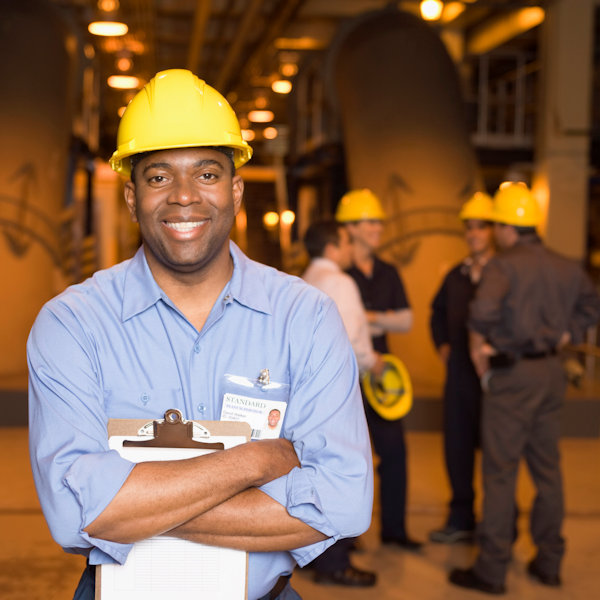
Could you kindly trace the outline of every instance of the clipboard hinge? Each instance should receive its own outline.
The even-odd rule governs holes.
[[[184,421],[181,412],[176,409],[169,409],[165,412],[164,420],[156,420],[152,422],[153,432],[153,439],[140,441],[130,440],[123,441],[123,446],[136,447],[160,447],[183,448],[199,448],[217,450],[223,450],[225,445],[221,442],[205,442],[194,439],[195,425],[192,421]],[[211,435],[206,429],[200,426],[196,425],[196,427],[201,427],[201,436]],[[143,433],[148,427],[149,424],[142,428]]]

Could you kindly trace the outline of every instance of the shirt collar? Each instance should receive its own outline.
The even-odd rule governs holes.
[[[122,312],[122,320],[125,321],[138,314],[162,300],[170,304],[170,300],[156,282],[147,263],[142,245],[128,264],[124,284]],[[226,288],[225,295],[249,308],[271,315],[271,304],[263,285],[260,269],[264,267],[246,257],[236,244],[230,240],[230,252],[234,265],[233,274]]]
[[[147,263],[142,245],[130,261],[126,272],[124,284],[122,314],[122,320],[125,321],[134,316],[142,312],[162,299],[166,299],[166,296],[160,287],[156,282]]]
[[[311,264],[321,269],[326,269],[330,271],[340,272],[342,271],[338,264],[330,259],[323,257],[316,257],[311,260]]]
[[[228,294],[235,300],[241,304],[251,309],[268,314],[272,314],[272,306],[266,290],[264,286],[262,269],[271,267],[266,267],[248,258],[233,241],[230,241],[230,253],[232,257],[234,265],[233,274],[228,286]]]

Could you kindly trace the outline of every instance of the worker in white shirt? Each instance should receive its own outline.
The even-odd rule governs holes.
[[[336,303],[355,354],[360,373],[370,371],[376,375],[381,375],[384,365],[380,354],[373,350],[367,318],[358,287],[353,278],[344,272],[352,265],[353,251],[350,236],[344,225],[333,220],[323,220],[312,223],[304,235],[304,244],[311,260],[309,265],[303,275],[303,279],[329,296]],[[316,583],[361,587],[373,586],[376,582],[376,574],[353,566],[350,561],[351,539],[341,539],[311,563],[314,573],[314,579]]]

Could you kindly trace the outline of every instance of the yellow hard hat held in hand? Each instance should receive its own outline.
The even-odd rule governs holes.
[[[246,163],[252,156],[252,149],[242,137],[239,122],[231,106],[221,94],[189,71],[184,69],[170,69],[158,73],[136,95],[128,105],[120,122],[117,137],[117,148],[110,160],[111,168],[125,176],[129,176],[131,169],[130,158],[136,154],[152,151],[192,147],[227,147],[233,149],[233,161],[236,168]]]
[[[403,362],[392,354],[383,354],[381,357],[385,364],[383,372],[379,378],[367,371],[362,377],[361,382],[364,395],[371,407],[376,411],[378,415],[387,420],[396,420],[405,416],[412,409],[413,397],[412,385],[409,374]]]

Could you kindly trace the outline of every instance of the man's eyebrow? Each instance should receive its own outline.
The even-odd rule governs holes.
[[[214,159],[210,159],[202,159],[194,163],[194,168],[200,168],[208,166],[217,166],[221,168],[221,169],[225,169],[225,167],[221,161]],[[156,168],[169,168],[173,166],[167,162],[158,162],[151,162],[144,166],[142,173],[146,173],[149,169]]]

